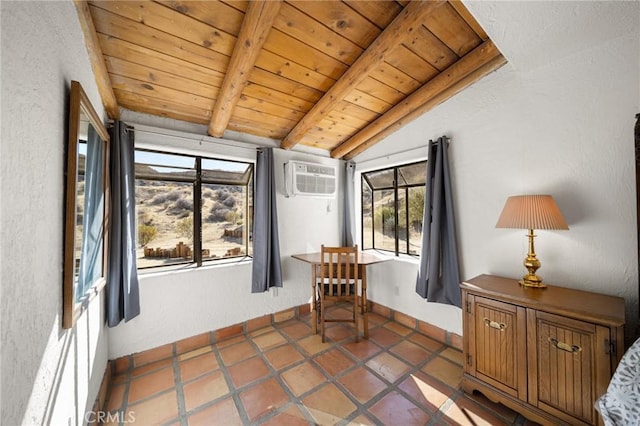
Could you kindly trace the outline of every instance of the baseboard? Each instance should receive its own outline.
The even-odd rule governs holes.
[[[245,334],[278,323],[301,317],[310,313],[310,304],[304,304],[282,311],[251,319],[247,321],[219,329],[199,334],[171,343],[147,350],[118,358],[109,362],[96,404],[97,407],[104,407],[112,376],[129,372],[135,368],[168,358]],[[430,324],[375,302],[369,301],[367,311],[393,321],[453,348],[462,351],[462,337]]]
[[[85,417],[85,421],[87,421],[87,425],[96,425],[100,424],[98,415],[96,414],[103,410],[107,403],[108,399],[108,393],[111,388],[112,376],[112,372],[111,365],[112,361],[108,361],[102,381],[100,386],[99,391],[93,406],[92,410],[95,415]]]
[[[404,326],[451,347],[461,351],[463,347],[462,340],[462,336],[448,331],[423,321],[419,320],[408,315],[372,301],[369,301],[369,311],[377,314],[399,323]]]
[[[251,319],[247,321],[196,335],[141,352],[125,356],[109,361],[112,375],[122,374],[140,366],[194,350],[204,346],[239,336],[246,333],[250,333],[261,328],[274,324],[287,321],[294,318],[299,318],[310,313],[310,304],[306,304]]]

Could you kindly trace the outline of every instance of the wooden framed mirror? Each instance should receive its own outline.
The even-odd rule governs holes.
[[[109,210],[109,168],[109,136],[105,126],[95,111],[79,82],[72,80],[70,89],[66,176],[65,232],[64,241],[63,304],[63,328],[71,328],[90,301],[106,285],[106,269],[108,249],[107,221]]]

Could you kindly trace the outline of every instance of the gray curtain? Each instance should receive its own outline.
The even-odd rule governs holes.
[[[342,246],[353,246],[355,243],[355,196],[354,191],[355,167],[355,163],[350,161],[345,162],[344,194],[343,229]]]
[[[82,236],[82,241],[78,280],[76,291],[75,300],[82,298],[95,281],[102,276],[103,260],[103,236],[104,214],[103,181],[104,165],[104,151],[103,142],[93,127],[89,124],[86,148],[84,174],[84,194]]]
[[[128,321],[140,314],[138,279],[137,273],[135,243],[135,196],[134,147],[134,132],[121,122],[116,121],[110,131],[110,158],[111,200],[109,262],[107,273],[107,314],[109,327],[114,327],[123,319]]]
[[[277,217],[273,148],[260,148],[257,153],[255,187],[253,233],[252,289],[252,293],[266,292],[271,287],[282,287],[282,276]]]
[[[419,268],[416,285],[416,292],[428,301],[449,304],[461,307],[460,284],[453,202],[447,150],[448,146],[447,137],[441,137],[435,142],[429,141],[426,182],[426,189],[423,222],[423,234]]]

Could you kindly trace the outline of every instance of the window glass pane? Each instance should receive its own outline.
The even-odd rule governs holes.
[[[212,159],[202,158],[202,178],[203,182],[212,183],[242,184],[246,185],[251,177],[252,173],[251,164],[238,162]]]
[[[408,230],[409,234],[409,254],[419,255],[421,249],[422,239],[422,225],[424,209],[425,193],[425,186],[409,187],[408,209],[409,207],[409,226]]]
[[[143,268],[189,262],[193,261],[193,185],[190,183],[136,179],[137,249],[137,268]]]
[[[202,236],[203,260],[227,257],[243,256],[247,255],[247,240],[248,236],[247,229],[247,186],[236,185],[203,184],[202,189],[203,208],[202,215]]]
[[[398,186],[420,184],[424,185],[426,181],[426,161],[424,162],[416,163],[409,165],[403,166],[398,168]]]
[[[74,253],[74,258],[75,262],[74,269],[74,275],[76,281],[78,279],[80,271],[80,262],[82,250],[82,242],[84,215],[85,191],[85,177],[86,161],[87,145],[85,141],[80,141],[77,147],[78,151],[77,168],[78,173],[76,187],[76,196],[77,202],[75,228]]]
[[[160,179],[167,179],[194,180],[196,175],[195,166],[195,157],[176,155],[137,150],[135,152],[135,172],[137,178]]]
[[[400,253],[408,254],[407,241],[407,202],[406,189],[403,188],[398,190],[398,236],[399,244],[398,249]]]
[[[393,188],[394,182],[394,168],[384,170],[371,172],[365,174],[366,177],[371,185],[373,190],[384,188]]]
[[[231,257],[252,255],[251,237],[253,206],[253,163],[223,160],[184,155],[136,150],[136,195],[138,251],[138,268],[146,268],[181,263],[191,263],[197,261],[193,251],[196,246],[202,247],[202,261]],[[201,192],[201,205],[199,210],[194,211],[194,192],[197,188]],[[201,228],[195,229],[195,223],[201,223]],[[196,180],[198,172],[202,179]]]
[[[395,219],[394,194],[394,190],[379,190],[373,192],[374,206],[374,234],[375,248],[386,250],[395,251]]]
[[[416,256],[420,254],[422,234],[422,225],[424,205],[427,161],[409,164],[363,173],[361,181],[362,189],[362,243],[363,249],[371,248],[392,251],[397,255],[401,253]],[[398,209],[399,214],[395,215],[394,208]],[[393,180],[396,174],[397,181]],[[373,199],[373,208],[370,206]]]
[[[364,179],[362,179],[362,240],[362,249],[369,249],[373,248],[373,217],[371,205],[372,201],[372,193],[370,188]]]

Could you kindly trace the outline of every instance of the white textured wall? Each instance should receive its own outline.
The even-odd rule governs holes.
[[[488,273],[518,278],[525,272],[521,262],[526,255],[526,231],[496,229],[495,224],[507,197],[524,193],[549,193],[554,196],[570,227],[570,231],[537,231],[536,251],[542,263],[539,273],[547,282],[573,288],[620,296],[626,298],[627,340],[632,337],[638,316],[638,278],[636,233],[635,172],[633,132],[634,117],[640,110],[640,2],[469,2],[468,7],[506,56],[510,63],[357,157],[358,167],[362,170],[401,160],[413,160],[426,154],[426,141],[445,134],[453,139],[449,148],[457,213],[458,239],[462,279]],[[375,265],[381,271],[370,275],[371,299],[457,333],[461,332],[460,310],[423,302],[413,293],[417,265],[395,260],[391,270]],[[397,155],[390,154],[412,149],[418,149]]]
[[[1,1],[0,5],[2,62],[1,75],[2,92],[1,193],[1,346],[1,394],[0,423],[4,425],[33,424],[82,424],[86,406],[92,406],[105,370],[107,359],[107,333],[104,325],[103,296],[96,298],[74,329],[66,331],[61,329],[64,202],[64,173],[69,81],[73,79],[80,81],[100,114],[102,109],[74,7],[72,1],[40,2],[13,2]]]
[[[522,193],[553,193],[572,229],[567,232],[540,231],[535,245],[543,266],[539,273],[550,283],[626,297],[628,323],[636,324],[638,298],[635,223],[635,193],[632,131],[634,114],[639,111],[639,74],[638,15],[639,3],[605,2],[482,2],[467,3],[470,9],[511,63],[357,157],[359,171],[426,158],[426,140],[445,134],[453,138],[450,152],[456,201],[462,279],[488,272],[517,278],[523,274],[522,261],[526,254],[525,231],[495,229],[495,223],[507,196]],[[325,200],[278,198],[285,287],[277,296],[249,294],[250,264],[141,277],[142,316],[110,331],[110,358],[117,357],[303,303],[309,298],[307,266],[290,259],[289,254],[313,250],[339,236],[335,205],[330,213]],[[458,308],[426,302],[415,293],[416,260],[399,259],[369,267],[369,293],[370,299],[455,333],[461,334],[461,314]],[[130,114],[133,121],[191,132],[190,128],[138,115]],[[301,153],[278,151],[275,158],[281,163]]]
[[[274,291],[256,294],[251,294],[251,279],[252,265],[250,261],[234,264],[208,266],[161,273],[140,274],[141,315],[109,330],[110,360],[205,332],[218,329],[306,303],[310,297],[310,266],[289,257],[293,254],[320,250],[320,244],[338,244],[340,236],[340,218],[342,202],[338,196],[332,200],[303,197],[285,198],[283,191],[283,165],[288,159],[335,165],[342,176],[342,162],[309,154],[275,149],[274,156],[278,192],[277,201],[284,285]],[[187,134],[174,130],[161,131],[172,136],[160,136],[149,124],[157,124],[157,120],[126,112],[126,116],[139,122],[145,121],[147,126],[135,126],[146,131],[136,131],[136,146],[161,149],[168,146],[186,153],[196,153],[247,161],[255,161],[255,149],[248,144],[233,147],[227,142]],[[162,125],[176,130],[177,124],[165,120]],[[180,130],[191,130],[183,125]]]
[[[518,277],[527,245],[522,232],[493,228],[506,196],[524,192],[548,192],[554,194],[572,229],[567,232],[538,232],[537,251],[544,265],[539,273],[551,283],[626,297],[628,323],[636,324],[638,306],[634,164],[632,126],[640,105],[639,2],[484,2],[468,2],[470,9],[511,63],[357,158],[361,169],[398,160],[414,160],[420,153],[399,154],[386,161],[386,155],[425,145],[427,139],[446,134],[452,137],[451,152],[463,278],[486,272]],[[111,345],[104,328],[103,297],[98,297],[73,330],[64,332],[60,327],[62,274],[63,177],[68,81],[80,80],[97,110],[102,111],[72,1],[40,2],[0,2],[0,7],[2,55],[1,236],[1,424],[81,424],[84,408],[93,403],[109,355],[113,358],[301,304],[309,298],[309,268],[289,258],[290,254],[317,249],[321,243],[338,243],[340,201],[278,198],[285,286],[276,293],[250,295],[250,264],[227,266],[141,277],[142,315],[110,331]],[[369,275],[371,299],[452,331],[460,332],[459,310],[424,302],[414,294],[415,264],[396,260],[373,266]],[[277,163],[292,159],[328,160],[299,153],[276,151]]]

